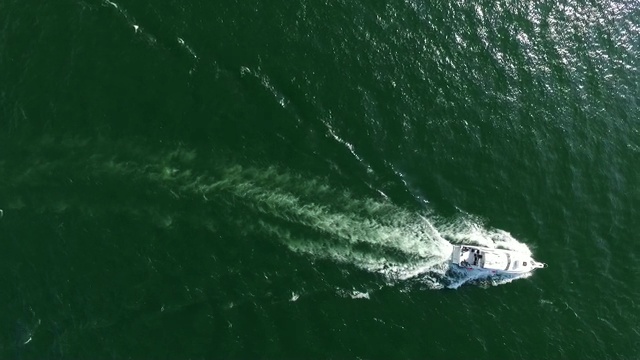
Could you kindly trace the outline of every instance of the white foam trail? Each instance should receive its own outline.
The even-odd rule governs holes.
[[[223,187],[252,206],[254,210],[293,223],[302,225],[323,235],[325,240],[313,241],[296,239],[286,228],[261,221],[257,222],[266,230],[276,234],[293,250],[345,262],[354,262],[356,266],[368,269],[374,269],[396,264],[386,262],[383,255],[372,258],[372,250],[382,254],[398,253],[400,257],[420,259],[414,264],[406,264],[407,268],[423,267],[434,262],[441,262],[445,256],[449,256],[451,247],[438,233],[428,219],[382,201],[353,199],[349,194],[335,194],[330,205],[322,205],[304,202],[301,196],[316,192],[322,192],[328,189],[321,187],[315,190],[316,181],[306,182],[298,177],[278,174],[271,171],[262,172],[257,179],[245,180],[247,173],[257,175],[256,171],[252,169],[246,171],[237,167],[225,174],[225,180],[206,186],[200,186],[196,191],[210,193]],[[290,192],[279,186],[278,182],[287,183],[291,180]],[[273,179],[270,187],[262,186],[269,178]],[[357,245],[370,245],[365,251]],[[302,187],[299,195],[294,193]]]
[[[239,224],[245,228],[264,233],[270,233],[292,251],[314,257],[351,265],[364,270],[383,274],[390,280],[405,280],[433,270],[446,263],[451,253],[451,244],[444,239],[431,221],[429,214],[416,214],[396,206],[386,200],[357,199],[346,193],[341,193],[319,180],[309,180],[272,167],[265,169],[236,166],[227,167],[219,177],[202,175],[194,176],[190,170],[181,170],[169,164],[162,166],[149,166],[143,169],[146,177],[163,184],[170,184],[177,193],[201,194],[203,199],[214,199],[222,194],[232,195],[235,202],[240,202],[250,210],[263,215],[254,217],[252,224]],[[109,162],[108,168],[116,171],[135,174],[141,168],[132,164]],[[187,162],[196,155],[176,151],[170,158],[184,158]],[[286,224],[301,225],[306,231],[294,231]],[[267,221],[268,217],[278,219],[287,224]]]
[[[408,279],[424,273],[439,265],[443,264],[450,255],[450,251],[445,251],[443,247],[434,246],[425,241],[425,249],[430,249],[430,254],[425,257],[408,256],[402,257],[376,247],[366,248],[359,248],[348,242],[332,241],[327,238],[318,237],[312,238],[305,238],[300,235],[296,235],[286,228],[261,222],[261,230],[269,232],[285,244],[291,251],[310,256],[314,258],[327,259],[340,263],[348,264],[367,271],[383,274],[391,281]],[[403,244],[397,244],[396,248],[402,248]]]

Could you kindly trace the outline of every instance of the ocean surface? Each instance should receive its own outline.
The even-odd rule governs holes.
[[[640,4],[636,1],[354,1],[0,0],[0,358],[5,359],[462,359],[639,359],[640,349]],[[488,277],[448,268],[452,244],[471,244],[529,252],[549,267],[520,277]]]

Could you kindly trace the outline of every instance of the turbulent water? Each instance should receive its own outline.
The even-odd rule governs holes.
[[[478,359],[633,359],[640,350],[637,243],[640,171],[640,120],[637,103],[640,8],[634,1],[435,3],[423,1],[282,3],[161,1],[156,3],[93,0],[44,3],[8,0],[0,3],[0,285],[0,358],[457,358],[471,354]],[[486,276],[448,266],[453,244],[469,244],[527,252],[550,267],[522,276]]]

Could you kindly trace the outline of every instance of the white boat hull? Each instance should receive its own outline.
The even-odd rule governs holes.
[[[471,271],[481,271],[496,274],[526,274],[538,268],[543,268],[547,266],[546,264],[533,260],[530,255],[508,250],[496,249],[465,245],[455,245],[451,257],[451,263],[461,268]]]

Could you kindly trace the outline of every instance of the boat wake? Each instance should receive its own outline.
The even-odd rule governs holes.
[[[175,222],[190,216],[189,223],[199,223],[215,232],[217,225],[208,219],[206,213],[195,213],[191,206],[179,203],[208,203],[244,216],[231,216],[226,220],[247,236],[259,235],[273,239],[295,253],[319,261],[325,261],[379,275],[388,283],[415,282],[431,288],[455,288],[469,282],[484,285],[496,285],[511,281],[517,277],[492,277],[488,279],[449,267],[453,243],[476,245],[529,252],[528,248],[506,232],[485,227],[479,219],[463,213],[452,219],[442,218],[427,208],[418,214],[395,205],[385,198],[358,198],[345,191],[338,191],[323,180],[306,178],[276,167],[257,168],[234,165],[212,165],[210,160],[199,161],[194,151],[179,149],[167,153],[148,152],[136,147],[120,144],[117,156],[90,145],[87,141],[65,141],[63,150],[51,151],[48,147],[60,145],[50,142],[40,150],[42,158],[28,159],[28,167],[12,166],[0,170],[13,172],[7,179],[14,179],[14,183],[4,185],[14,196],[4,206],[5,210],[32,209],[41,212],[88,211],[92,216],[110,210],[146,218],[158,227],[170,228]],[[100,205],[86,203],[87,199],[73,192],[76,187],[98,186],[110,182],[129,185],[121,186],[124,196],[99,199]],[[28,187],[38,187],[50,183],[52,175],[65,180],[58,183],[63,189],[52,194],[52,199],[28,198]],[[62,154],[55,159],[46,159],[44,154]],[[115,148],[113,144],[108,144],[103,150]]]
[[[393,284],[404,281],[416,281],[430,288],[456,288],[468,282],[484,286],[499,285],[530,275],[492,275],[475,273],[449,266],[453,244],[481,245],[486,247],[508,249],[530,254],[529,248],[505,231],[485,227],[479,218],[464,214],[452,219],[445,219],[426,209],[420,213],[409,211],[393,204],[385,198],[375,199],[359,199],[346,192],[339,192],[320,180],[312,180],[272,167],[264,169],[234,166],[224,170],[222,176],[224,180],[190,184],[189,191],[201,193],[210,198],[214,193],[222,191],[233,194],[234,203],[244,203],[247,209],[259,214],[255,222],[240,224],[249,233],[269,234],[292,251],[316,259],[328,260],[382,275],[388,283]]]

